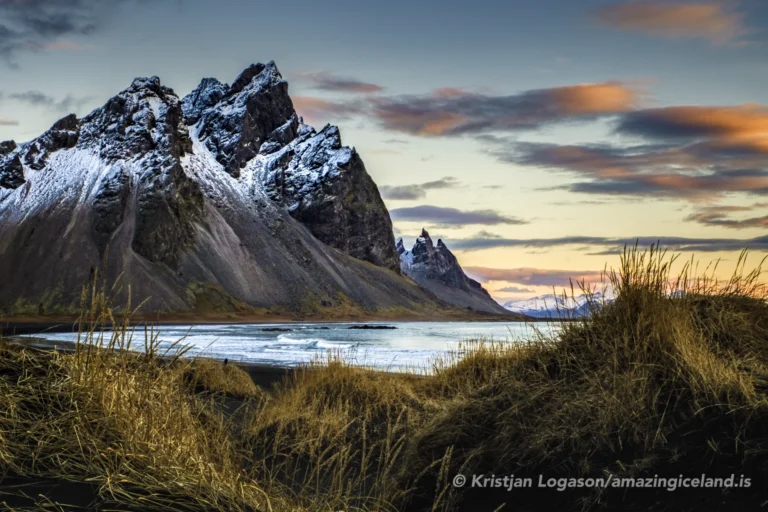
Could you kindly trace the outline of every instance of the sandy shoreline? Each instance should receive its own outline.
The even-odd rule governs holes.
[[[269,389],[287,377],[292,375],[300,367],[294,367],[260,363],[227,360],[227,364],[233,364],[245,370],[256,384],[264,388]],[[36,350],[63,352],[63,353],[74,352],[75,348],[75,343],[66,341],[51,340],[39,337],[19,337],[13,336],[4,340],[9,343],[20,344]],[[216,358],[205,357],[200,359],[205,359],[214,361],[224,364],[225,360]]]

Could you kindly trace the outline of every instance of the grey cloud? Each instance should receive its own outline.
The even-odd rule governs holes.
[[[446,177],[439,180],[424,183],[399,186],[383,186],[379,187],[381,194],[385,199],[400,200],[416,200],[425,198],[429,190],[448,189],[458,187],[460,183],[455,177]]]
[[[21,123],[18,122],[20,121],[1,118],[0,118],[0,126],[17,126]]]
[[[733,229],[762,228],[768,227],[768,215],[764,216],[735,219],[730,216],[734,213],[745,213],[760,209],[765,210],[768,204],[762,203],[749,206],[714,206],[702,208],[687,217],[685,221],[694,222],[709,226],[723,227]]]
[[[493,147],[487,152],[502,161],[523,165],[570,172],[588,179],[562,187],[573,192],[594,194],[648,196],[696,199],[721,195],[728,192],[741,192],[761,195],[768,193],[768,168],[765,155],[757,149],[752,153],[745,151],[736,152],[717,143],[695,142],[688,144],[650,144],[622,147],[606,145],[564,145],[523,142],[511,142]]]
[[[298,79],[311,83],[313,88],[323,90],[335,92],[365,93],[363,94],[377,93],[383,91],[383,87],[376,84],[370,83],[347,77],[341,77],[324,72],[318,73],[304,73],[300,75]]]
[[[497,290],[494,291],[496,292],[507,293],[532,293],[536,290],[514,286],[509,286],[511,287],[507,287]]]
[[[546,248],[570,246],[577,246],[594,247],[593,255],[605,255],[620,254],[626,247],[636,245],[644,248],[656,244],[660,244],[662,248],[674,251],[695,252],[718,252],[739,251],[746,248],[759,251],[768,251],[768,236],[746,239],[698,238],[651,236],[631,238],[618,238],[577,236],[546,239],[516,239],[480,236],[463,239],[450,239],[450,247],[455,250],[472,251],[489,249],[517,247],[532,248]]]
[[[638,93],[630,87],[615,81],[598,84],[586,84],[528,91],[518,94],[499,96],[466,92],[454,89],[439,89],[428,95],[413,95],[390,97],[379,97],[371,99],[368,114],[375,118],[387,129],[418,136],[451,136],[467,134],[484,134],[490,131],[517,131],[537,128],[547,123],[575,119],[591,119],[628,111],[634,108],[638,100]]]
[[[69,95],[62,99],[57,99],[39,91],[28,91],[20,93],[13,93],[7,94],[8,100],[25,103],[31,106],[46,108],[50,110],[64,112],[72,112],[84,106],[92,98],[88,97],[79,98]],[[0,101],[2,101],[4,96],[0,94]]]
[[[526,268],[504,269],[481,267],[465,267],[465,272],[470,276],[484,283],[495,281],[514,283],[529,286],[546,286],[550,287],[561,286],[566,286],[571,282],[577,283],[583,281],[587,283],[600,283],[603,276],[603,271],[579,271]]]
[[[603,82],[532,90],[510,95],[490,95],[449,88],[438,89],[429,94],[417,95],[383,96],[377,95],[345,102],[332,102],[319,98],[305,98],[306,102],[322,106],[325,114],[352,113],[375,120],[384,128],[394,132],[427,137],[473,135],[493,137],[490,132],[498,131],[515,132],[538,128],[549,123],[576,120],[590,120],[634,110],[639,100],[640,93],[630,86],[617,82]]]
[[[465,211],[453,208],[447,208],[427,205],[413,207],[393,209],[390,213],[392,219],[398,221],[406,221],[428,223],[445,226],[458,226],[484,224],[489,225],[495,225],[508,224],[513,225],[526,224],[526,221],[518,218],[506,216],[495,210],[475,210]]]
[[[27,51],[41,51],[65,37],[87,36],[97,31],[105,15],[118,6],[130,3],[149,3],[142,0],[0,0],[0,54],[0,58],[15,67],[18,54]]]

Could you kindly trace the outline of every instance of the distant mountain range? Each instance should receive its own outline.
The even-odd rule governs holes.
[[[421,236],[417,238],[414,247],[409,251],[405,249],[402,238],[397,240],[397,250],[400,260],[400,267],[403,274],[411,278],[444,301],[455,306],[469,310],[499,314],[508,314],[507,310],[499,305],[479,283],[466,276],[457,259],[441,239],[435,245],[427,231],[422,229]]]
[[[118,281],[138,299],[147,299],[143,312],[172,313],[278,315],[333,317],[368,315],[464,315],[482,289],[458,278],[441,281],[441,294],[414,270],[414,279],[403,277],[389,213],[358,152],[342,145],[339,129],[331,125],[315,131],[298,116],[288,93],[288,85],[273,62],[249,66],[230,86],[208,77],[189,95],[181,99],[156,77],[141,78],[84,118],[69,114],[36,139],[24,143],[0,142],[0,314],[10,317],[77,314],[82,286],[98,275],[108,283]],[[476,307],[477,311],[507,312],[501,308]]]
[[[509,311],[535,318],[551,318],[555,319],[572,318],[580,318],[590,314],[589,296],[583,294],[574,298],[570,297],[557,296],[553,294],[549,294],[529,299],[510,301],[502,306]],[[598,292],[591,295],[593,304],[600,304],[603,300],[610,302],[610,298],[604,297],[602,293]]]

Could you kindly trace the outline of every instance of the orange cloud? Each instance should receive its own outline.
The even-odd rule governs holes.
[[[577,118],[586,118],[627,112],[637,107],[640,102],[640,93],[635,87],[615,82],[605,82],[535,90],[509,95],[493,95],[467,92],[456,88],[446,88],[438,89],[427,95],[413,95],[373,98],[370,103],[370,113],[388,129],[421,136],[442,136],[485,133],[491,131],[516,131],[537,128],[544,124]]]
[[[296,112],[309,124],[322,124],[326,122],[331,118],[336,118],[346,116],[356,111],[355,107],[345,104],[334,102],[320,98],[307,96],[293,96],[292,99]]]
[[[597,10],[595,14],[597,20],[604,25],[620,29],[634,31],[669,38],[696,38],[705,39],[717,45],[736,41],[748,32],[741,14],[728,11],[719,3],[673,4],[655,1],[636,1],[626,4],[618,4],[605,6]]]
[[[768,154],[768,108],[758,104],[746,104],[741,106],[727,107],[704,107],[694,106],[670,107],[640,111],[628,115],[619,127],[620,131],[660,138],[679,137],[705,140],[712,149],[743,151]]]
[[[551,94],[560,111],[573,115],[596,114],[603,114],[623,112],[636,108],[639,104],[638,91],[619,83],[599,83],[597,84],[584,84],[553,89]]]
[[[631,146],[619,146],[607,144],[564,145],[526,142],[492,141],[498,146],[490,152],[501,159],[512,163],[568,171],[587,177],[590,181],[578,182],[566,187],[570,191],[596,194],[675,197],[698,202],[710,201],[727,193],[768,194],[768,107],[754,104],[730,107],[670,107],[633,111],[621,114],[617,127],[618,133],[642,137],[647,142]]]
[[[405,111],[395,112],[382,109],[375,109],[375,114],[385,125],[392,126],[409,127],[406,131],[414,135],[425,136],[434,136],[443,135],[448,133],[465,123],[468,118],[461,115],[449,112],[409,112]]]

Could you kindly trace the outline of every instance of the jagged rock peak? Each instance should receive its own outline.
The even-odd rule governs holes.
[[[0,157],[4,157],[10,155],[18,147],[15,141],[10,140],[1,142],[0,143]]]
[[[14,150],[10,150],[6,156],[0,155],[0,188],[11,189],[16,189],[26,182],[24,175],[22,162],[18,154],[11,154]]]
[[[135,78],[131,85],[127,90],[133,92],[138,92],[145,89],[151,90],[157,92],[158,94],[162,93],[162,86],[159,76],[153,76],[151,77],[141,77]]]
[[[102,107],[95,110],[80,121],[81,131],[80,141],[82,146],[88,145],[99,149],[100,156],[108,161],[141,159],[151,152],[163,160],[170,158],[176,160],[191,151],[192,146],[187,127],[184,125],[180,99],[171,88],[163,86],[158,77],[135,78],[130,86],[113,97]]]
[[[238,94],[245,89],[249,87],[258,87],[270,82],[276,83],[284,81],[282,76],[273,60],[266,64],[259,63],[253,64],[243,71],[233,83],[229,92],[230,95]]]
[[[398,242],[397,249],[402,272],[449,303],[459,306],[494,313],[503,313],[503,309],[491,297],[481,284],[469,278],[464,272],[455,256],[440,238],[434,247],[430,234],[424,228],[416,241],[411,251],[406,251],[401,238]]]
[[[79,140],[80,134],[80,123],[75,114],[70,114],[54,123],[52,127],[41,136],[30,143],[20,152],[19,157],[23,151],[23,162],[33,170],[42,170],[47,164],[48,159],[50,155],[58,151],[75,147]]]
[[[15,189],[27,182],[25,172],[47,168],[51,155],[63,149],[75,149],[115,167],[96,179],[111,186],[92,193],[98,211],[94,228],[99,248],[103,250],[122,218],[119,214],[131,192],[140,194],[134,250],[151,261],[178,263],[184,248],[192,242],[191,226],[204,209],[199,184],[201,175],[220,171],[209,166],[215,159],[234,180],[217,181],[217,186],[237,187],[244,196],[265,192],[321,241],[352,256],[400,272],[390,217],[376,186],[355,149],[343,147],[339,128],[328,124],[319,133],[301,121],[288,94],[288,85],[273,62],[251,66],[241,73],[231,87],[214,78],[203,79],[198,87],[182,100],[157,77],[136,78],[131,85],[80,120],[73,114],[57,122],[50,130],[34,141],[13,149],[7,142],[7,155],[0,157],[0,188]],[[162,237],[166,247],[158,253],[149,241],[161,229],[185,235],[181,238]],[[151,220],[152,212],[163,211],[173,226]],[[187,196],[168,194],[177,187]],[[239,179],[247,166],[248,180]]]
[[[194,110],[190,110],[190,121],[199,118],[197,131],[201,140],[230,175],[237,178],[247,163],[259,154],[262,145],[267,142],[275,130],[281,129],[281,134],[275,138],[287,142],[296,138],[299,122],[288,93],[288,85],[279,72],[273,61],[267,64],[254,64],[247,69],[237,78],[224,97],[210,107],[204,109],[197,115]],[[191,103],[189,99],[185,98],[184,102]]]
[[[79,129],[79,120],[75,114],[70,114],[54,123],[50,130],[51,131],[69,131],[74,132]]]
[[[204,78],[195,90],[194,90],[182,100],[182,107],[186,124],[191,125],[196,124],[205,110],[215,105],[226,95],[229,90],[229,85],[221,83],[217,78]]]

